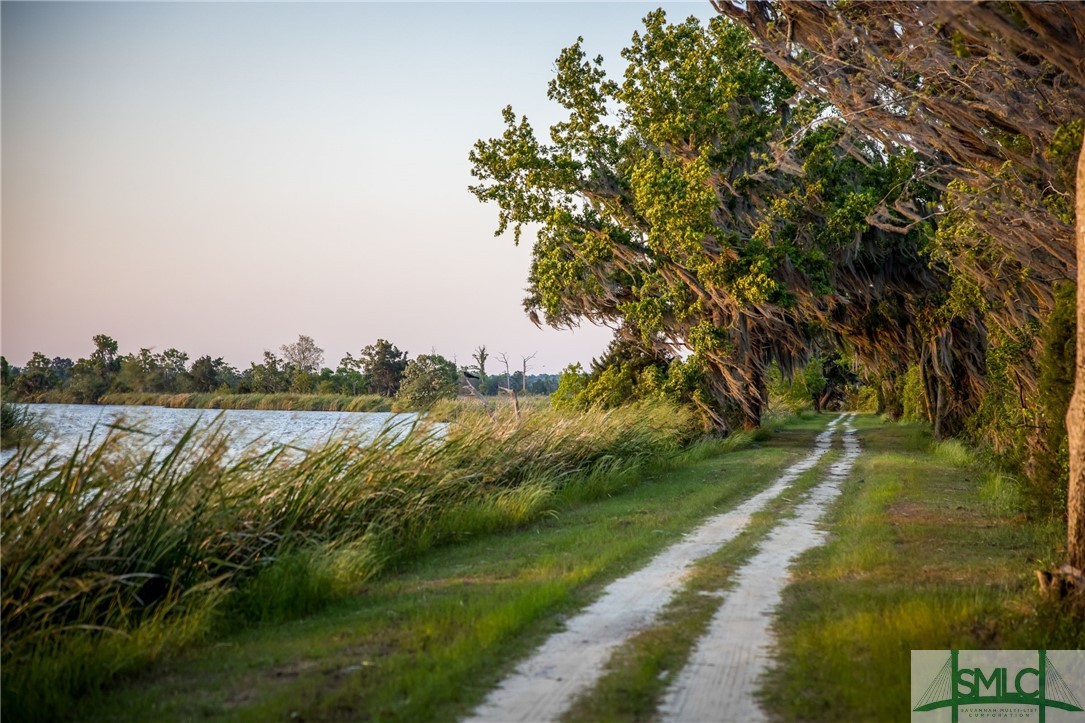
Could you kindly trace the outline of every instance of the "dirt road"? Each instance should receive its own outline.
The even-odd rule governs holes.
[[[679,542],[666,549],[641,570],[609,585],[600,597],[514,670],[467,720],[480,722],[551,721],[560,718],[580,695],[595,686],[614,650],[636,633],[649,627],[681,588],[692,565],[739,535],[753,516],[803,474],[813,468],[831,446],[834,432],[847,415],[840,415],[817,438],[813,449],[804,459],[785,470],[770,486],[728,512],[712,517]],[[737,715],[728,720],[748,720],[756,711],[751,688],[767,659],[770,614],[786,581],[782,573],[767,587],[763,570],[782,571],[799,554],[823,539],[815,525],[859,453],[850,425],[845,433],[845,456],[797,509],[797,516],[782,523],[762,544],[760,553],[738,572],[739,588],[730,593],[687,667],[667,696],[662,712],[667,720],[696,721],[720,720],[721,711],[734,709]]]

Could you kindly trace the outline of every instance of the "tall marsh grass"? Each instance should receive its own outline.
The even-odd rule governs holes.
[[[4,401],[0,403],[0,449],[6,449],[25,446],[32,443],[41,437],[44,431],[34,414],[24,407]]]
[[[159,406],[170,408],[305,411],[375,412],[391,412],[392,399],[378,395],[347,396],[327,394],[265,393],[237,394],[231,393],[182,393],[174,394],[127,392],[123,393],[108,393],[99,398],[98,403],[105,405]]]
[[[14,719],[60,716],[76,697],[107,683],[111,678],[205,634],[223,621],[275,620],[309,612],[336,595],[353,590],[391,564],[445,541],[517,525],[540,516],[562,497],[592,496],[592,490],[610,490],[614,480],[631,481],[637,469],[672,457],[697,434],[693,415],[677,407],[654,405],[585,413],[572,418],[543,409],[500,410],[496,420],[466,410],[443,430],[420,421],[407,436],[392,426],[371,440],[342,438],[307,452],[280,447],[239,457],[227,455],[229,439],[220,426],[199,433],[194,426],[171,449],[134,451],[123,439],[133,432],[114,427],[102,442],[81,446],[68,457],[49,457],[41,444],[23,448],[3,466],[2,544],[0,552],[4,711]]]

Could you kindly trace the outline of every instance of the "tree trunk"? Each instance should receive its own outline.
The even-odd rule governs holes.
[[[934,440],[944,440],[947,436],[945,432],[945,420],[946,400],[945,385],[939,377],[935,376],[935,405],[933,433]]]
[[[1066,419],[1069,446],[1068,525],[1067,550],[1070,564],[1080,569],[1085,569],[1085,138],[1078,161],[1076,181],[1076,235],[1077,291],[1076,365],[1075,384]]]
[[[761,420],[767,401],[767,386],[765,378],[760,366],[756,362],[749,364],[750,387],[748,391],[749,395],[744,416],[743,425],[744,429],[751,430],[759,428],[761,424]]]
[[[928,345],[924,345],[920,353],[919,366],[920,381],[923,389],[923,397],[924,411],[928,421],[931,425],[935,438],[938,439],[939,423],[937,412],[938,404],[938,381],[933,369],[933,364]]]

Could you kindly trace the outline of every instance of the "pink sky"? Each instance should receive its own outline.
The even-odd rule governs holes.
[[[579,36],[613,63],[651,4],[270,4],[2,3],[2,352],[13,365],[22,365],[34,351],[74,358],[89,355],[92,335],[105,333],[120,341],[121,353],[175,347],[195,356],[211,353],[241,367],[305,333],[325,349],[326,365],[383,337],[413,355],[433,350],[465,362],[478,344],[516,359],[536,352],[533,371],[557,373],[568,362],[587,362],[605,348],[610,331],[588,327],[574,332],[535,329],[520,306],[530,258],[529,246],[493,237],[497,211],[470,196],[468,152],[475,139],[500,133],[500,108],[509,103],[542,128],[558,119],[545,94],[556,55]],[[712,14],[707,4],[669,4],[671,17]]]

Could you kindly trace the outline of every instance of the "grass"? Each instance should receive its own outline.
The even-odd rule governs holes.
[[[515,415],[517,407],[524,414],[550,409],[551,401],[548,395],[517,395],[515,401],[510,395],[502,394],[501,395],[484,397],[485,404],[476,396],[462,396],[438,400],[425,411],[428,418],[438,421],[453,422],[466,418],[470,419],[486,413],[486,408],[498,415]]]
[[[680,447],[693,434],[660,409],[568,420],[528,410],[517,424],[506,410],[499,426],[460,410],[449,429],[451,447],[437,456],[434,441],[408,441],[368,464],[391,476],[377,486],[359,485],[348,459],[361,452],[318,452],[306,458],[311,466],[249,461],[275,485],[237,494],[244,510],[267,505],[303,523],[268,539],[258,524],[240,529],[251,545],[272,545],[221,585],[203,577],[183,588],[173,606],[154,607],[133,619],[120,636],[79,629],[65,632],[63,653],[18,659],[4,651],[4,713],[13,720],[50,719],[58,712],[85,720],[450,720],[468,714],[518,661],[616,578],[634,570],[705,517],[761,490],[783,467],[804,455],[828,416],[793,419],[772,434],[762,431]],[[1032,571],[1058,558],[1056,530],[1026,520],[1016,483],[953,442],[933,445],[925,428],[858,417],[861,455],[829,517],[830,542],[799,559],[776,621],[779,657],[764,680],[764,703],[771,716],[787,720],[895,720],[909,715],[909,650],[948,648],[1081,648],[1085,627],[1056,603],[1037,597]],[[598,686],[575,705],[569,720],[641,720],[653,718],[657,702],[715,611],[734,571],[754,553],[760,540],[820,475],[814,469],[770,505],[743,534],[700,564],[657,624],[621,647]],[[69,692],[66,707],[52,700],[48,709],[10,706],[11,696],[53,686]],[[9,541],[9,489],[5,486],[4,604],[12,593]],[[319,485],[309,503],[284,504],[307,489],[302,480]],[[79,490],[86,496],[96,478],[82,464]],[[344,483],[350,490],[340,508],[334,498]],[[49,503],[64,502],[62,489],[53,486]],[[10,645],[9,607],[5,607],[5,645]]]
[[[567,417],[541,411],[514,418],[465,417],[442,432],[422,425],[405,438],[393,428],[372,441],[339,440],[304,454],[281,447],[236,459],[227,459],[228,438],[218,429],[201,436],[192,428],[169,452],[128,453],[117,428],[97,446],[83,446],[67,458],[50,458],[42,445],[23,447],[3,468],[2,614],[3,708],[14,719],[53,718],[69,709],[75,700],[125,672],[206,635],[224,616],[229,624],[283,620],[314,612],[388,568],[438,545],[514,527],[539,518],[561,498],[582,499],[604,494],[632,480],[635,471],[670,458],[697,433],[690,413],[668,406],[641,407]]]
[[[99,398],[98,404],[111,405],[158,406],[171,408],[308,411],[365,412],[392,412],[392,399],[378,395],[349,396],[328,394],[260,393],[239,394],[229,393],[180,393],[174,394],[129,392],[125,393],[108,393]]]
[[[296,411],[381,412],[420,411],[407,408],[397,398],[378,395],[344,395],[309,393],[162,393],[114,392],[102,395],[96,403],[104,405],[155,406],[173,408],[261,410]],[[485,410],[478,398],[461,396],[454,399],[442,399],[424,411],[435,421],[451,421],[476,418]],[[550,408],[549,397],[544,395],[525,395],[517,397],[516,403],[525,415]],[[510,396],[486,397],[486,404],[499,415],[510,415],[514,413],[514,403]]]
[[[1050,528],[1026,521],[1009,479],[979,464],[968,450],[954,441],[932,445],[925,429],[914,425],[887,425],[866,416],[858,422],[863,452],[829,521],[833,533],[828,544],[803,556],[795,567],[794,581],[786,590],[775,628],[779,637],[779,662],[766,678],[762,702],[773,715],[783,720],[906,720],[909,714],[909,662],[912,649],[1034,648],[1081,648],[1085,642],[1085,628],[1054,604],[1037,597],[1032,570],[1051,566],[1039,558],[1054,554],[1056,540]]]
[[[594,598],[608,581],[630,572],[712,512],[725,509],[766,485],[786,465],[805,455],[824,419],[800,422],[756,447],[750,434],[733,441],[700,443],[672,458],[670,471],[614,465],[569,479],[533,519],[513,529],[495,533],[460,535],[460,543],[398,560],[320,613],[280,625],[251,627],[164,662],[125,686],[81,704],[82,718],[95,721],[153,717],[157,720],[263,720],[293,717],[311,720],[405,719],[451,719],[468,713],[521,656],[560,626],[561,620]]]
[[[0,449],[7,449],[23,447],[32,444],[42,436],[43,432],[39,423],[32,412],[27,408],[4,401],[0,403]]]

